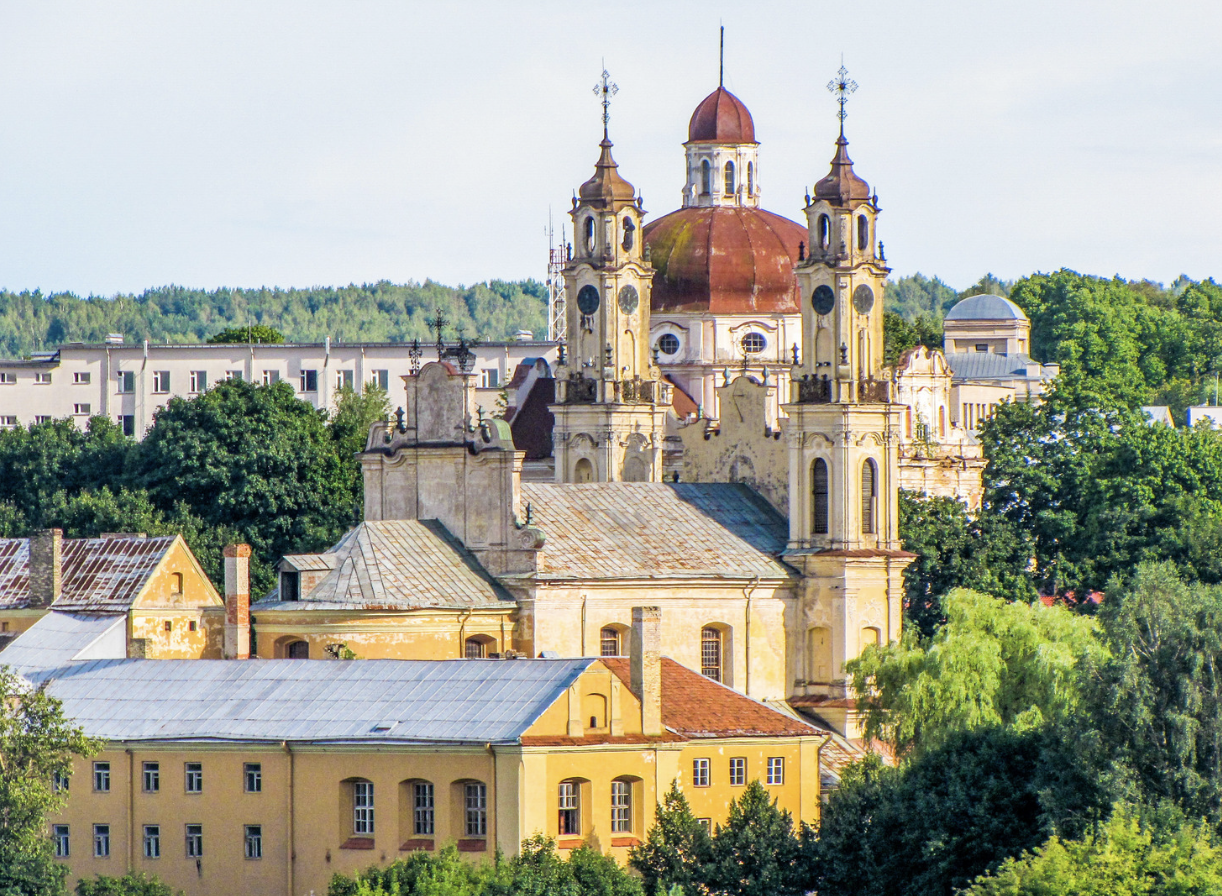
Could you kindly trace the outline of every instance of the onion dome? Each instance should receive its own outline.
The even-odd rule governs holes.
[[[605,137],[600,143],[601,151],[594,176],[583,184],[577,192],[583,202],[597,206],[606,207],[614,205],[618,207],[635,201],[635,188],[618,174],[618,167],[611,154],[612,142]]]
[[[717,90],[704,99],[696,108],[690,120],[688,142],[733,143],[755,143],[753,119],[744,104],[730,92],[719,86]]]
[[[832,161],[830,174],[815,184],[815,198],[825,200],[835,205],[846,206],[858,201],[868,200],[871,194],[868,184],[853,172],[853,163],[847,152],[848,141],[842,133],[836,142],[836,154]]]
[[[679,311],[735,314],[800,312],[797,281],[793,271],[799,256],[799,245],[808,239],[807,227],[756,207],[690,207],[677,210],[647,225],[643,235],[656,271],[652,284],[651,310],[655,312]]]

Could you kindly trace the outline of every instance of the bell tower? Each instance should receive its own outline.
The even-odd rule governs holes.
[[[795,689],[821,716],[850,736],[856,735],[856,715],[846,685],[844,665],[868,645],[898,640],[902,623],[903,571],[914,556],[901,550],[898,532],[898,454],[902,406],[891,402],[889,378],[883,370],[883,295],[888,269],[875,233],[879,206],[867,183],[854,172],[844,132],[845,102],[857,86],[843,66],[828,87],[839,101],[840,132],[830,170],[806,200],[809,250],[795,268],[801,291],[804,344],[792,370],[787,436],[790,462],[789,537],[786,560],[804,570],[799,659]]]
[[[609,103],[618,89],[605,70],[595,90],[603,106],[604,133],[593,177],[580,186],[572,203],[573,253],[563,272],[568,300],[566,309],[568,345],[562,347],[557,369],[557,404],[553,406],[556,481],[564,482],[661,481],[661,449],[670,390],[649,352],[650,289],[654,273],[642,237],[643,205],[633,186],[619,174],[608,135]]]

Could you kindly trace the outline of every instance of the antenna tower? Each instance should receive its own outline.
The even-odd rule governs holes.
[[[549,208],[549,257],[547,273],[548,342],[567,342],[565,290],[564,280],[562,272],[567,262],[565,245],[562,240],[560,247],[555,247],[551,212]]]

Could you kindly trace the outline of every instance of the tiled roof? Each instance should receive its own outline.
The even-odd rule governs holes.
[[[0,665],[7,664],[16,667],[30,667],[53,668],[78,659],[122,658],[126,656],[126,618],[120,614],[96,615],[57,612],[52,611],[42,617],[0,652]]]
[[[466,609],[499,606],[513,598],[489,576],[470,553],[436,520],[386,520],[365,522],[348,532],[324,557],[332,557],[331,570],[314,589],[297,601],[258,601],[253,610],[381,609],[400,610],[443,608]],[[294,565],[302,558],[294,556]]]
[[[522,483],[522,502],[531,504],[532,522],[543,531],[547,540],[539,556],[538,575],[540,579],[713,578],[787,578],[795,574],[776,557],[787,545],[787,522],[765,500],[742,484],[632,483],[562,484]]]
[[[81,539],[63,539],[61,596],[53,605],[54,609],[90,612],[120,612],[128,610],[150,576],[171,546],[176,536],[146,538],[124,537]],[[0,539],[0,609],[20,608],[28,605],[29,539]]]
[[[662,725],[676,734],[690,738],[772,736],[815,736],[825,733],[820,729],[780,712],[689,669],[669,658],[663,657],[661,663]],[[626,658],[602,658],[601,662],[627,685],[630,681],[630,660]]]
[[[49,680],[48,693],[64,702],[64,711],[91,736],[120,741],[314,741],[416,743],[513,743],[594,661],[586,659],[404,661],[400,660],[318,661],[288,660],[104,660],[70,663],[54,669],[17,668],[31,682]]]

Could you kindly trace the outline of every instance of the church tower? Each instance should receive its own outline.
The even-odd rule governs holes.
[[[795,269],[802,296],[803,346],[792,372],[788,421],[790,533],[786,559],[805,572],[801,602],[802,641],[796,691],[830,722],[851,736],[856,733],[855,714],[846,686],[844,664],[870,644],[898,640],[902,622],[903,571],[913,557],[900,549],[898,530],[898,445],[901,434],[902,406],[891,401],[889,378],[883,370],[883,291],[888,269],[875,231],[879,206],[867,183],[854,172],[844,132],[845,100],[857,87],[843,67],[828,86],[840,103],[840,131],[829,174],[815,185],[813,197],[807,196],[808,250]]]
[[[670,392],[651,356],[649,344],[650,289],[654,273],[642,237],[643,206],[633,186],[619,175],[607,130],[610,98],[618,90],[605,71],[595,91],[603,103],[604,134],[594,176],[579,188],[570,213],[573,223],[573,253],[564,270],[568,344],[562,347],[556,375],[557,404],[550,407],[554,415],[555,477],[560,482],[662,481],[662,439]]]

